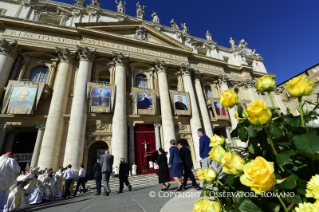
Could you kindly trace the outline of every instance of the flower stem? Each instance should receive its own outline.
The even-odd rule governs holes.
[[[287,212],[287,207],[286,206],[279,195],[278,194],[275,189],[272,190],[275,192],[278,199],[283,207],[285,212]]]
[[[267,92],[270,99],[272,103],[273,108],[274,108],[276,113],[277,113],[278,116],[280,116],[280,114],[275,105],[274,102],[273,98],[269,90],[268,92]]]
[[[299,113],[300,111],[301,121],[302,127],[306,127],[305,126],[303,114],[302,105],[302,96],[300,96],[299,98],[298,96],[299,104]]]
[[[270,144],[273,150],[275,155],[278,155],[277,151],[276,151],[272,140],[268,130],[267,126],[264,126],[264,128],[266,132],[268,138],[270,142]],[[284,170],[282,166],[279,166],[282,172],[284,172]]]
[[[222,183],[217,179],[217,183],[221,184],[221,186],[225,185]]]

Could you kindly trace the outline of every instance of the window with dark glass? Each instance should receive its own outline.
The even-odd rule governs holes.
[[[49,72],[49,68],[46,66],[39,66],[37,67],[36,67],[32,70],[30,75],[29,80],[33,82],[46,82],[48,77]]]
[[[206,86],[204,87],[207,98],[214,98],[213,91],[211,87],[212,86]]]
[[[147,76],[143,74],[139,74],[138,76],[137,74],[135,81],[136,79],[136,87],[141,88],[148,88],[148,81]]]

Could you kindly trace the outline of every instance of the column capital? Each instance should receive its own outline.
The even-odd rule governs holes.
[[[70,51],[68,48],[64,48],[56,47],[56,50],[55,50],[58,55],[58,56],[60,60],[61,61],[69,63],[73,63],[73,61],[75,57],[75,53]]]
[[[45,124],[37,124],[36,127],[36,129],[41,130],[45,129]]]
[[[202,75],[201,71],[197,70],[195,71],[194,72],[195,76],[195,80],[196,80],[200,81],[202,77]]]
[[[12,126],[10,126],[6,124],[0,124],[0,130],[7,131],[8,131],[12,130]]]
[[[182,74],[183,78],[185,76],[190,76],[193,71],[194,71],[193,67],[189,64],[183,64],[182,62],[180,70]]]
[[[83,47],[76,45],[78,55],[78,59],[81,61],[88,61],[92,63],[93,63],[94,60],[96,55],[96,48],[95,48],[91,50],[87,47]]]
[[[124,55],[123,53],[117,53],[113,51],[112,50],[113,61],[114,61],[116,66],[121,65],[119,66],[124,66],[128,63],[129,59],[129,54]]]
[[[135,125],[135,123],[128,123],[129,128],[130,127],[134,127]]]
[[[6,55],[12,57],[10,58],[15,58],[20,54],[21,50],[17,42],[17,40],[15,40],[12,42],[10,42],[5,39],[1,39],[0,44],[0,54]]]
[[[218,80],[219,84],[227,84],[228,82],[228,76],[225,74],[220,74]]]
[[[231,126],[226,126],[225,128],[226,130],[230,130],[231,128]]]
[[[161,126],[161,123],[154,123],[154,127],[157,128]]]
[[[164,60],[160,60],[156,59],[155,62],[155,69],[157,73],[158,74],[164,72],[166,72],[167,68],[169,64],[169,62],[165,62]]]

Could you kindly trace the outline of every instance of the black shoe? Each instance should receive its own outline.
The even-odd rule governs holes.
[[[182,185],[180,186],[175,190],[178,191],[182,191],[183,190],[183,186]]]
[[[199,186],[195,186],[193,187],[197,190],[202,190],[203,188]]]
[[[187,189],[185,185],[182,185],[182,187],[184,190],[188,190]]]
[[[161,191],[165,191],[167,189],[163,188],[162,187]]]
[[[165,189],[166,190],[168,190],[169,189],[171,184],[169,182]]]
[[[107,192],[106,191],[106,196],[110,196],[109,195],[111,191]]]
[[[119,191],[116,193],[120,194],[118,193],[123,193],[123,191]]]
[[[129,186],[129,191],[133,190],[132,189],[132,186],[130,184]]]

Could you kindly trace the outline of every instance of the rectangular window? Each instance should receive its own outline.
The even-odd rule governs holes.
[[[46,15],[41,15],[40,17],[40,21],[43,22],[54,24],[60,25],[61,19],[61,17],[52,16]]]
[[[266,95],[265,94],[261,94],[262,100],[265,101],[267,106],[270,107],[271,106]]]
[[[177,86],[170,86],[170,90],[174,90],[177,91]]]
[[[312,69],[313,73],[317,73],[319,70],[319,68],[317,67]]]

